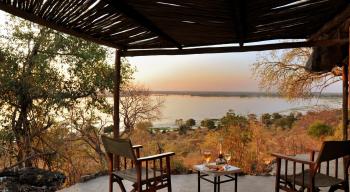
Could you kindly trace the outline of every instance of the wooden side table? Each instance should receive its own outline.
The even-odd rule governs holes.
[[[220,192],[220,184],[232,181],[234,181],[234,191],[237,192],[238,173],[241,173],[241,169],[237,167],[231,165],[227,165],[225,166],[225,170],[221,171],[216,171],[210,170],[203,164],[199,164],[201,165],[195,165],[194,168],[197,172],[198,174],[198,192],[200,192],[200,180],[202,179],[211,183],[214,184],[214,192]],[[214,177],[214,180],[212,180],[208,178],[206,178],[210,176]],[[225,177],[225,179],[221,181],[221,177]]]

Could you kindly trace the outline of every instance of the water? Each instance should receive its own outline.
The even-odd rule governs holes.
[[[175,119],[182,119],[186,120],[192,118],[199,122],[206,118],[220,118],[224,116],[228,110],[232,109],[236,114],[246,115],[252,113],[258,115],[265,113],[270,113],[277,112],[285,114],[296,111],[304,113],[311,110],[329,109],[340,108],[342,99],[339,97],[324,97],[316,99],[306,100],[300,100],[292,102],[279,97],[240,97],[236,96],[224,97],[208,97],[184,95],[163,95],[165,102],[162,110],[162,116],[160,120],[153,122],[154,127],[175,127]]]

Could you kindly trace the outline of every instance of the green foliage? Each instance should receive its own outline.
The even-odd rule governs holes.
[[[153,125],[151,122],[147,121],[141,121],[143,122],[138,122],[136,125],[136,129],[141,130],[145,130],[149,131],[150,129]]]
[[[261,115],[261,121],[266,127],[270,127],[271,126],[273,122],[272,123],[271,115],[269,113],[265,113]]]
[[[266,126],[264,127],[271,128],[273,125],[275,128],[290,129],[291,129],[294,123],[297,119],[297,117],[300,118],[301,116],[301,114],[300,113],[295,115],[294,113],[290,113],[289,115],[282,115],[278,113],[274,113],[271,115],[268,113],[266,113],[261,116],[261,122]]]
[[[2,27],[4,35],[0,39],[0,109],[2,122],[0,126],[0,130],[6,130],[12,132],[17,146],[17,160],[21,160],[35,151],[42,151],[42,149],[38,149],[39,144],[34,144],[43,133],[62,120],[55,117],[64,117],[67,112],[81,105],[82,102],[86,108],[100,110],[107,113],[111,113],[111,106],[107,103],[105,95],[111,92],[113,85],[114,72],[112,65],[108,64],[107,59],[109,55],[109,50],[99,45],[46,28],[33,24],[29,22],[12,18],[6,25]],[[131,79],[134,69],[124,60],[122,67],[122,83],[123,85]]]
[[[114,126],[112,125],[108,126],[106,126],[103,130],[104,133],[109,134],[113,133]]]
[[[189,127],[191,127],[195,125],[196,123],[197,122],[193,119],[191,118],[187,120],[186,121],[185,125]]]
[[[209,129],[215,129],[216,128],[214,120],[210,119],[205,119],[201,121],[201,126],[206,127]]]
[[[183,119],[176,119],[175,121],[175,125],[180,126],[184,124],[184,123]]]
[[[248,119],[246,117],[239,115],[235,114],[233,110],[229,110],[224,117],[220,119],[220,123],[222,127],[228,128],[229,126],[233,126],[246,127],[248,124]]]
[[[283,117],[282,116],[282,115],[278,113],[273,113],[272,116],[271,116],[273,121],[277,120]]]
[[[188,169],[184,164],[183,160],[177,159],[174,158],[171,162],[171,166],[173,174],[183,174],[187,173]]]
[[[334,133],[334,129],[330,126],[319,121],[316,121],[308,127],[308,134],[313,137],[315,138],[319,138],[332,135]]]
[[[190,128],[189,126],[185,125],[180,125],[179,128],[179,134],[182,135],[186,134],[187,132]]]

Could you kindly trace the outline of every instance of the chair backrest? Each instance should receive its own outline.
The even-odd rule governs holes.
[[[322,146],[316,162],[319,164],[322,162],[326,161],[330,161],[336,159],[350,155],[350,141],[325,141]]]
[[[136,160],[136,158],[133,150],[132,147],[131,141],[128,139],[116,139],[110,138],[106,136],[102,135],[101,137],[106,151],[108,153],[112,153],[112,154],[128,158],[132,160]]]

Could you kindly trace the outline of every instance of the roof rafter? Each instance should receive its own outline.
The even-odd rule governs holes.
[[[239,45],[242,46],[244,45],[244,42],[246,30],[246,23],[244,18],[246,17],[246,11],[245,4],[245,0],[229,0],[233,11],[232,15],[234,22],[234,26],[237,37],[239,41]]]
[[[320,39],[322,35],[326,35],[335,28],[339,27],[342,23],[346,21],[350,16],[350,5],[348,5],[342,12],[337,15],[332,19],[326,23],[315,33],[308,39],[313,40],[315,40]]]
[[[22,10],[6,4],[7,3],[0,2],[0,10],[1,10],[5,11],[14,15],[30,21],[53,29],[58,31],[84,39],[88,41],[90,41],[107,46],[119,49],[123,49],[123,46],[113,43],[109,41],[103,40],[100,38],[95,38],[89,35],[87,35],[82,32],[75,31],[65,26],[61,26],[37,16],[34,16],[34,15]]]
[[[163,31],[158,27],[150,20],[148,19],[129,5],[123,0],[101,0],[107,3],[117,10],[135,21],[140,25],[144,27],[164,39],[170,42],[175,45],[178,49],[182,49],[182,45]]]
[[[333,39],[329,40],[308,41],[296,42],[289,42],[269,44],[257,45],[243,46],[221,47],[215,47],[195,48],[181,49],[183,50],[169,49],[147,50],[132,50],[124,52],[124,56],[141,56],[164,55],[179,55],[196,54],[219,53],[245,52],[254,51],[272,50],[281,49],[285,49],[305,47],[324,46],[331,46],[335,45],[348,43],[350,41],[347,39]]]

